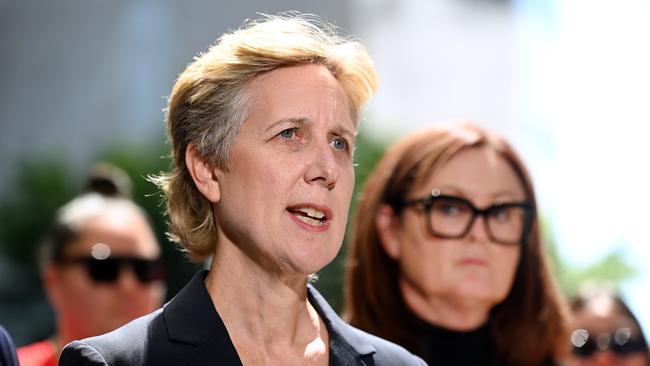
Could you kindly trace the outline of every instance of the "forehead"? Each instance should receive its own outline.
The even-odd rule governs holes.
[[[592,332],[610,332],[622,327],[630,328],[633,331],[638,331],[634,324],[633,320],[617,308],[612,306],[605,311],[590,306],[586,306],[574,314],[575,327],[584,328]]]
[[[440,166],[429,178],[426,182],[427,189],[438,188],[445,194],[459,194],[480,201],[484,200],[488,201],[497,198],[505,198],[522,200],[526,198],[525,190],[520,178],[507,160],[497,151],[490,147],[482,146],[463,149]]]
[[[159,250],[155,237],[145,217],[134,208],[116,205],[107,209],[100,214],[89,218],[80,225],[78,236],[66,249],[67,255],[78,256],[88,255],[95,244],[100,243],[106,244],[110,249],[112,255],[127,255],[150,256],[157,254]]]
[[[320,117],[329,117],[341,123],[347,124],[354,128],[348,100],[344,90],[338,81],[325,66],[314,64],[303,65],[280,68],[256,77],[249,85],[249,91],[254,99],[250,109],[250,119],[255,120],[262,114],[265,120],[272,121],[283,118],[301,116],[311,119],[316,119]]]

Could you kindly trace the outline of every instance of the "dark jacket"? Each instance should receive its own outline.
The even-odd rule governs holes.
[[[242,365],[222,320],[215,309],[204,284],[207,271],[202,271],[195,276],[172,300],[161,309],[137,319],[114,331],[100,336],[73,342],[66,346],[58,364],[64,366],[75,365],[211,365]],[[341,320],[323,298],[313,287],[309,286],[308,290],[309,300],[325,322],[330,335],[330,365],[426,365],[422,360],[411,354],[399,346],[371,335],[352,327]]]
[[[18,366],[18,363],[16,353],[16,349],[11,338],[4,328],[0,324],[0,365],[5,366]]]

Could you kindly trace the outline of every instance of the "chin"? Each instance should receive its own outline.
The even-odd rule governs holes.
[[[312,250],[308,252],[300,253],[299,257],[294,259],[294,268],[296,268],[297,272],[307,275],[315,274],[320,271],[334,260],[339,250],[331,250],[323,251],[321,247],[320,250]]]
[[[489,286],[472,284],[474,285],[468,286],[461,286],[458,288],[459,296],[469,301],[488,304],[491,306],[495,305],[501,302],[505,297],[499,295],[489,289]]]

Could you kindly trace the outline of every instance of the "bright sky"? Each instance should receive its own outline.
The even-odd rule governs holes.
[[[595,1],[583,0],[534,2],[530,0],[520,2],[517,15],[521,49],[525,67],[522,73],[524,98],[529,98],[530,109],[522,113],[526,120],[541,124],[552,137],[549,157],[535,157],[547,163],[533,166],[541,196],[544,197],[544,210],[551,220],[562,256],[572,264],[586,265],[613,251],[620,251],[627,261],[641,270],[641,275],[624,285],[624,294],[648,331],[650,327],[650,289],[650,232],[648,226],[650,199],[650,141],[648,137],[650,118],[650,17],[650,2],[633,0],[613,1]]]

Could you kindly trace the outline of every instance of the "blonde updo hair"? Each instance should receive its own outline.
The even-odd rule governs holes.
[[[201,54],[181,73],[173,87],[166,114],[168,136],[172,145],[174,166],[171,172],[152,178],[165,194],[170,222],[170,238],[181,246],[191,259],[198,261],[204,260],[214,252],[217,238],[216,223],[213,216],[212,205],[196,188],[185,163],[185,153],[190,144],[195,145],[203,158],[221,169],[228,170],[228,155],[236,135],[248,115],[248,108],[253,98],[247,87],[252,80],[259,75],[282,67],[316,64],[325,66],[339,82],[347,96],[352,119],[357,127],[363,106],[376,90],[377,78],[372,62],[364,46],[359,41],[339,36],[331,25],[326,24],[311,16],[290,13],[273,16],[266,16],[260,20],[247,23],[240,29],[225,34],[205,53]]]

